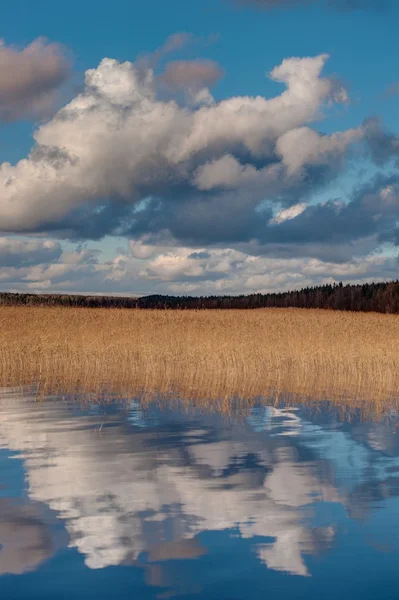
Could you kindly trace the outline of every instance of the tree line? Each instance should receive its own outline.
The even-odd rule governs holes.
[[[271,307],[314,308],[338,310],[389,313],[399,313],[399,280],[382,283],[369,283],[357,285],[338,283],[304,288],[300,290],[265,294],[258,293],[246,295],[232,296],[201,296],[197,297],[187,296],[152,295],[141,297],[86,296],[81,295],[51,294],[0,293],[0,305],[17,306],[53,306],[99,308],[171,309],[181,310],[186,309],[250,309]]]

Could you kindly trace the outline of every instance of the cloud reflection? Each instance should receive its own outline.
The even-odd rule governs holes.
[[[305,557],[327,551],[335,541],[336,524],[333,520],[322,527],[315,525],[315,501],[339,503],[354,517],[370,508],[374,498],[380,498],[382,489],[393,495],[399,495],[399,486],[392,470],[399,466],[399,450],[384,433],[383,425],[354,424],[346,431],[342,425],[317,419],[311,420],[295,409],[254,409],[245,422],[228,419],[220,415],[182,413],[167,409],[163,414],[156,408],[139,412],[133,403],[134,425],[127,411],[94,409],[80,413],[75,405],[52,401],[39,404],[15,395],[0,402],[0,447],[18,452],[24,463],[30,502],[27,515],[37,506],[47,505],[65,523],[71,546],[83,554],[87,568],[97,569],[124,564],[142,564],[149,582],[160,582],[163,576],[167,586],[172,588],[171,571],[162,567],[165,562],[201,558],[208,550],[202,539],[204,533],[236,532],[239,537],[252,543],[258,560],[271,569],[301,576],[311,575]],[[21,572],[35,567],[54,552],[53,541],[38,518],[24,517],[16,505],[9,504],[0,526],[0,537],[19,530],[24,523],[23,551],[5,551],[6,562],[1,563],[0,572]],[[389,444],[390,457],[384,447],[384,439]]]
[[[0,575],[9,574],[21,574],[28,571],[34,571],[44,562],[55,555],[60,546],[65,540],[65,536],[61,536],[54,527],[54,520],[46,507],[34,502],[26,504],[15,498],[0,498]]]

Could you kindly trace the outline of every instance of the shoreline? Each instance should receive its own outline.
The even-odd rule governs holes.
[[[375,312],[387,314],[399,314],[399,280],[386,282],[375,282],[356,285],[339,283],[328,284],[297,290],[262,294],[258,293],[243,295],[195,296],[147,295],[114,296],[79,294],[45,294],[0,292],[0,306],[52,306],[82,308],[114,308],[170,310],[195,310],[220,309],[249,310],[263,308],[298,308],[361,312]]]

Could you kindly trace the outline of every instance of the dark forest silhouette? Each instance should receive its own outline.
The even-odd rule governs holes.
[[[0,293],[0,305],[53,306],[78,307],[157,309],[250,309],[272,307],[313,308],[368,312],[372,311],[383,313],[399,313],[399,281],[381,283],[369,283],[361,285],[343,285],[342,283],[305,288],[297,291],[263,294],[257,293],[248,295],[195,297],[185,296],[153,295],[141,297],[124,297],[52,294]]]

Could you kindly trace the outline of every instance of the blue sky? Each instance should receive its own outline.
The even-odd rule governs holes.
[[[398,270],[397,247],[399,243],[398,122],[398,4],[348,0],[338,8],[335,1],[246,0],[150,1],[143,3],[119,0],[112,3],[70,0],[67,11],[47,1],[16,0],[1,5],[0,88],[0,211],[0,289],[128,294],[153,292],[202,294],[271,291],[340,280],[357,282],[395,278]],[[105,57],[119,60],[97,71],[92,83],[84,85],[85,71],[97,68]],[[293,84],[269,78],[270,72],[283,63]],[[140,116],[135,85],[141,97],[154,104]],[[328,55],[316,73],[313,66],[321,55]],[[129,87],[129,96],[120,97],[121,84]],[[81,108],[79,97],[97,105]],[[127,60],[131,66],[129,73],[119,67]],[[139,78],[151,72],[151,83]],[[259,103],[277,98],[269,105]],[[289,87],[288,108],[285,90]]]

